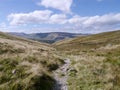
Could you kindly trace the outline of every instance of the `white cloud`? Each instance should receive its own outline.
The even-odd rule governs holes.
[[[120,13],[117,14],[108,14],[100,16],[96,15],[98,16],[85,17],[75,16],[67,21],[69,22],[69,23],[73,25],[74,25],[75,28],[81,30],[89,30],[87,31],[92,30],[95,32],[106,31],[112,29],[120,28]]]
[[[2,22],[1,24],[0,22],[0,28],[6,28],[6,23]]]
[[[43,23],[52,24],[64,24],[66,21],[67,16],[64,14],[52,14],[52,11],[46,10],[44,11],[36,11],[28,13],[20,13],[12,14],[8,15],[8,19],[10,23],[10,25],[25,25],[30,23],[35,24],[35,23],[38,24],[45,24]]]
[[[10,24],[13,25],[26,24],[31,23],[35,25],[36,24],[47,24],[51,25],[49,24],[57,25],[59,30],[59,28],[64,31],[66,28],[68,32],[68,28],[74,31],[74,30],[79,31],[86,32],[90,32],[90,31],[95,33],[98,32],[110,30],[119,29],[120,27],[120,13],[114,14],[107,14],[100,16],[98,15],[94,16],[90,16],[82,17],[78,15],[76,15],[70,18],[66,17],[68,16],[64,14],[54,14],[50,11],[48,10],[44,10],[46,11],[35,11],[30,13],[10,14],[8,17],[9,21],[10,19]],[[63,29],[61,29],[61,24],[62,26]],[[60,28],[59,26],[60,24]],[[52,28],[51,29],[52,31]]]
[[[57,24],[55,23],[59,24],[57,23],[61,24],[65,24],[67,21],[66,17],[67,18],[65,14],[55,14],[51,16],[49,20],[49,23]]]
[[[1,31],[5,31],[7,28],[7,27],[6,23],[2,22],[1,24],[0,22],[0,29]]]
[[[8,16],[8,20],[9,20],[11,25],[17,25],[21,24],[34,23],[43,23],[47,21],[52,13],[52,11],[48,10],[42,10],[44,11],[37,10],[36,11],[28,13],[19,13],[11,14]]]
[[[42,5],[46,7],[47,8],[51,7],[52,8],[60,10],[64,12],[70,13],[70,8],[72,4],[73,0],[40,0],[42,1],[38,4],[41,5]]]

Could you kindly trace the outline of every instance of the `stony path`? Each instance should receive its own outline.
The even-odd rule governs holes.
[[[56,81],[56,83],[53,90],[68,90],[67,83],[68,76],[67,72],[69,68],[70,64],[70,59],[66,58],[68,59],[65,59],[65,64],[57,70],[54,72],[54,78]]]

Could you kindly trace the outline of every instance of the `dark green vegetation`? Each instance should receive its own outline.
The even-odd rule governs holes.
[[[40,41],[41,42],[50,43],[50,44],[60,40],[71,38],[73,38],[79,36],[83,36],[87,34],[79,34],[73,33],[59,32],[51,32],[49,33],[35,33],[31,34],[19,33],[9,33],[13,35],[22,37],[34,40]]]
[[[85,36],[78,38],[73,39],[55,43],[54,45],[57,49],[58,50],[63,53],[64,51],[64,56],[66,56],[71,59],[71,69],[68,74],[69,74],[68,84],[69,90],[119,90],[120,88],[120,31],[113,31],[115,32],[110,32],[93,35],[89,36]]]

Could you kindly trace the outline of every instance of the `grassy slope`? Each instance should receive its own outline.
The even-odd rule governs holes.
[[[56,51],[55,49],[46,44],[37,42],[30,40],[20,38],[16,37],[0,32],[0,90],[51,90],[54,83],[54,81],[52,77],[52,73],[51,72],[57,68],[62,62],[58,55],[57,57]]]
[[[103,33],[95,35],[94,35],[72,39],[68,41],[64,41],[55,43],[54,46],[61,52],[66,56],[71,59],[71,70],[69,70],[69,78],[68,82],[69,90],[119,90],[120,88],[120,31],[116,31],[112,32]]]
[[[63,49],[63,48],[67,50],[68,48],[68,50],[72,47],[74,46],[74,50],[81,49],[81,50],[86,49],[87,50],[93,48],[97,48],[103,46],[105,46],[107,44],[116,44],[120,42],[120,31],[116,31],[112,32],[109,32],[98,34],[87,36],[81,36],[83,37],[67,40],[63,40],[65,41],[58,42],[54,44],[58,49]]]

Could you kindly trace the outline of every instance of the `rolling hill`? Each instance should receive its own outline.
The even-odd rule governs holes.
[[[116,31],[110,32],[107,32],[94,35],[80,37],[68,40],[59,41],[53,44],[57,49],[57,50],[65,56],[69,58],[71,61],[70,69],[68,71],[68,90],[119,90],[120,88],[120,30]]]
[[[25,39],[16,37],[5,33],[0,32],[0,90],[52,90],[53,86],[55,83],[55,81],[53,77],[52,71],[56,70],[63,62],[56,53],[56,50],[49,45],[35,41]]]
[[[108,32],[92,35],[86,36],[82,36],[80,37],[67,40],[64,40],[59,42],[59,41],[53,44],[54,45],[58,48],[63,48],[67,50],[67,49],[70,50],[70,49],[77,50],[77,49],[80,50],[85,50],[98,48],[102,46],[111,45],[109,46],[115,45],[120,43],[120,31],[114,31],[112,32]],[[75,47],[73,48],[70,47]]]
[[[60,40],[72,38],[80,36],[85,36],[90,34],[79,34],[73,33],[61,32],[57,32],[43,33],[35,33],[31,34],[19,33],[11,32],[13,33],[9,33],[13,35],[22,37],[34,40],[41,41],[39,42],[53,43]]]
[[[119,90],[120,88],[120,30],[117,31],[109,32],[107,32],[93,35],[76,37],[71,39],[63,40],[58,41],[50,45],[48,44],[35,41],[22,38],[16,36],[12,36],[8,34],[0,32],[0,90],[58,90],[52,88],[56,85],[61,90],[61,86],[67,88],[69,89],[67,90]],[[56,79],[59,81],[61,81],[56,84]],[[60,84],[59,83],[63,83],[62,85]],[[65,59],[66,57],[66,61],[65,63]],[[62,89],[65,90],[67,89]]]

